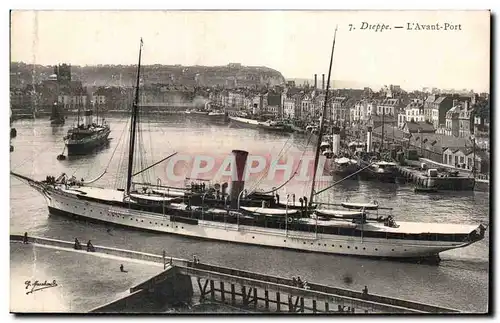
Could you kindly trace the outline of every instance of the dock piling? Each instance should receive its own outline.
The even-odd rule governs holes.
[[[235,290],[235,286],[232,282],[231,285],[231,304],[234,305],[235,305],[235,297],[236,295]]]
[[[224,282],[221,281],[220,284],[221,296],[221,300],[224,304],[225,302],[225,295]]]

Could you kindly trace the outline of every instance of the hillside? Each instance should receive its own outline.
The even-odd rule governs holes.
[[[146,84],[156,83],[206,86],[213,86],[217,85],[229,87],[242,86],[256,86],[268,84],[275,85],[283,83],[285,79],[281,73],[273,69],[266,67],[244,66],[237,64],[230,64],[225,66],[192,66],[170,65],[147,65],[142,67],[143,79]],[[99,65],[95,66],[72,66],[72,80],[81,80],[84,85],[107,86],[131,86],[134,82],[137,66],[131,65]],[[15,87],[33,83],[37,83],[54,73],[54,66],[35,65],[16,62],[11,62],[10,69],[11,86]]]

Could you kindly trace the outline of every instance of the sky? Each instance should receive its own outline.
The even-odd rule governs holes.
[[[37,11],[12,11],[11,16],[11,61],[52,65],[59,63],[70,63],[76,65],[117,64],[136,64],[140,37],[144,41],[143,64],[222,65],[233,63],[256,66],[265,66],[278,70],[286,78],[312,78],[316,72],[320,83],[322,73],[328,75],[328,66],[335,29],[338,25],[332,79],[353,81],[369,84],[399,84],[405,89],[420,89],[424,87],[467,89],[490,92],[490,11]],[[416,30],[415,23],[449,25],[456,26],[454,30]],[[361,28],[363,23],[373,25],[382,24],[393,29],[378,31]],[[415,29],[407,30],[408,23]],[[400,30],[393,26],[404,26]]]

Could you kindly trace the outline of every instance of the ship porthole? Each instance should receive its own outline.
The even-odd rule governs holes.
[[[340,245],[340,248],[342,248],[342,245]]]
[[[286,242],[286,240],[283,241]]]
[[[350,246],[347,246],[348,249],[350,249]]]
[[[375,247],[375,251],[378,251],[377,247],[376,249]]]
[[[184,227],[181,227],[181,229],[184,229]]]
[[[335,247],[335,245],[332,245],[332,247]]]
[[[359,247],[355,247],[356,251],[358,248]]]
[[[364,248],[363,246],[363,250],[366,250],[365,246]]]
[[[256,237],[252,236],[252,240],[253,239]]]
[[[391,249],[391,251],[394,251],[394,249]]]
[[[404,251],[407,251],[407,249],[404,249]]]

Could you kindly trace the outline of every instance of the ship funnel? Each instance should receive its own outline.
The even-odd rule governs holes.
[[[85,125],[91,125],[92,123],[92,110],[85,110],[84,115],[84,119]]]
[[[371,152],[373,147],[372,146],[372,127],[367,127],[367,139],[366,148],[367,152]]]
[[[317,87],[317,74],[314,74],[314,88],[316,91]]]
[[[335,156],[338,156],[340,151],[340,128],[335,126],[334,128],[333,126],[332,143],[332,151]]]
[[[233,150],[232,153],[235,159],[236,169],[236,178],[233,178],[230,191],[231,208],[236,209],[238,206],[238,199],[239,195],[244,189],[245,181],[244,176],[244,172],[248,155],[248,151],[237,150]]]

